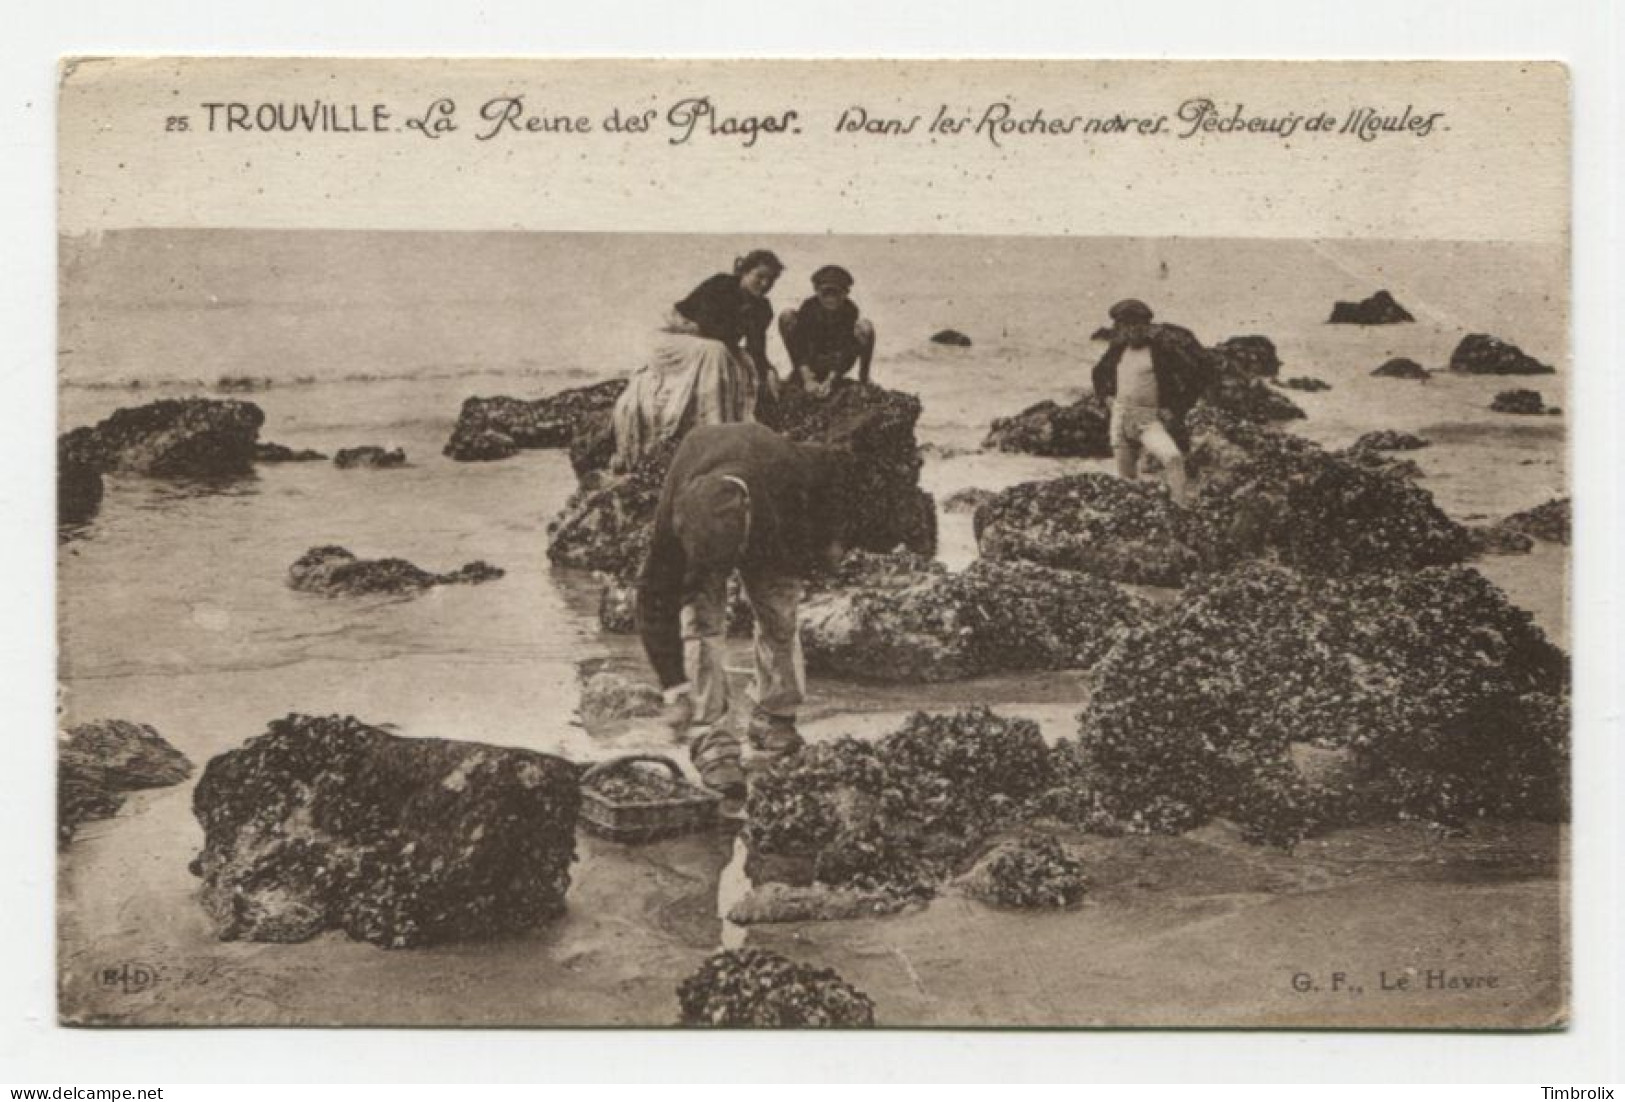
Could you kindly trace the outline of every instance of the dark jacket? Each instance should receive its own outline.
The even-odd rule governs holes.
[[[751,295],[741,287],[738,277],[725,273],[719,273],[702,282],[685,298],[674,305],[675,310],[698,327],[700,336],[735,347],[742,343],[755,361],[759,371],[767,369],[766,339],[774,314],[770,300]]]
[[[686,486],[701,476],[732,476],[744,482],[749,489],[750,523],[748,540],[734,562],[707,564],[706,571],[771,570],[804,575],[815,563],[819,554],[841,533],[838,499],[839,458],[827,448],[794,443],[757,423],[735,423],[692,428],[678,448],[663,485],[655,517],[651,545],[639,581],[637,611],[642,642],[663,689],[685,682],[679,621],[682,607],[701,579],[678,532],[677,502]]]
[[[1175,422],[1169,429],[1181,447],[1186,447],[1187,442],[1183,427],[1183,419],[1212,384],[1214,375],[1210,354],[1189,330],[1173,325],[1158,324],[1152,326],[1150,346],[1153,370],[1157,381],[1160,408],[1168,410]],[[1127,345],[1121,338],[1115,337],[1091,373],[1094,391],[1099,400],[1109,403],[1117,392],[1117,368]]]

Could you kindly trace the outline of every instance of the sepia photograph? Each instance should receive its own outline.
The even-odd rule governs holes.
[[[57,332],[57,1014],[68,1026],[1563,1029],[1571,985],[1570,264],[1566,72],[1554,63],[1182,63],[446,62],[125,59],[63,64]],[[430,182],[496,223],[399,215]],[[1477,127],[1489,86],[1530,115]]]

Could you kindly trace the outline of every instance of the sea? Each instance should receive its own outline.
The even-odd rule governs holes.
[[[454,463],[440,453],[469,395],[540,396],[633,372],[669,305],[750,248],[772,247],[788,266],[772,297],[779,310],[807,296],[811,271],[838,262],[856,275],[854,298],[879,331],[874,381],[920,396],[925,487],[938,496],[942,560],[958,569],[976,555],[968,514],[940,510],[949,493],[1108,467],[1103,461],[1041,459],[980,450],[991,422],[1042,400],[1078,397],[1103,346],[1091,338],[1114,301],[1133,295],[1208,342],[1259,333],[1276,343],[1284,377],[1316,377],[1331,389],[1288,394],[1309,416],[1286,427],[1331,448],[1376,428],[1420,432],[1434,446],[1412,453],[1440,507],[1465,523],[1492,520],[1568,492],[1565,416],[1517,417],[1488,411],[1496,391],[1523,385],[1566,407],[1569,353],[1566,249],[1511,243],[908,236],[753,236],[140,230],[61,239],[59,424],[63,431],[162,396],[244,397],[266,412],[260,439],[327,452],[364,443],[405,448],[404,469],[343,471],[326,462],[261,466],[253,477],[219,486],[112,477],[99,515],[59,545],[58,602],[62,723],[108,717],[150,723],[199,765],[291,712],[352,715],[407,734],[476,740],[590,757],[605,748],[575,713],[581,669],[606,659],[636,665],[636,641],[600,633],[592,578],[548,564],[545,530],[576,484],[563,451],[530,451],[500,463]],[[496,583],[438,588],[415,598],[325,598],[290,590],[286,570],[309,547],[337,543],[364,557],[399,556],[437,572],[480,558],[507,571]],[[1541,544],[1533,554],[1484,560],[1482,568],[1560,642],[1567,641],[1567,548]],[[1440,372],[1461,336],[1488,332],[1559,368],[1556,376],[1493,379]],[[828,713],[976,698],[977,686],[875,688],[814,680],[810,695]],[[1361,299],[1386,287],[1417,321],[1371,328],[1325,324],[1334,300]],[[1375,366],[1402,355],[1438,371],[1427,383],[1372,378]],[[972,339],[965,349],[931,342],[946,327]]]

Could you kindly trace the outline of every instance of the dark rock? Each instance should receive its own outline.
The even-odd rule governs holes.
[[[191,398],[161,400],[138,407],[119,410],[93,427],[75,429],[59,440],[59,455],[76,464],[104,473],[117,472],[169,478],[210,479],[250,474],[258,432],[265,416],[255,404],[233,400]]]
[[[1276,348],[1268,337],[1257,335],[1231,337],[1212,347],[1211,352],[1216,357],[1218,369],[1222,372],[1236,377],[1258,379],[1273,378],[1278,374],[1281,364]]]
[[[1571,543],[1571,501],[1567,497],[1551,500],[1533,508],[1511,515],[1501,522],[1502,526],[1538,539],[1559,543],[1566,546]]]
[[[616,450],[612,411],[606,410],[596,414],[584,415],[573,430],[568,445],[568,452],[572,468],[578,480],[584,480],[591,474],[608,470],[615,456]]]
[[[921,411],[918,398],[867,384],[851,383],[836,387],[827,399],[812,398],[799,388],[784,388],[769,426],[795,441],[824,444],[853,456],[851,475],[840,487],[848,523],[847,542],[851,547],[884,552],[900,546],[930,556],[936,548],[936,516],[933,498],[919,487],[920,459],[913,429]],[[657,444],[631,471],[618,476],[587,476],[549,527],[548,557],[557,565],[599,570],[628,581],[642,564],[663,480],[679,441],[675,438]]]
[[[1449,366],[1450,370],[1476,374],[1553,374],[1555,369],[1529,356],[1516,346],[1484,334],[1470,334],[1463,338],[1451,355]]]
[[[796,442],[822,444],[848,453],[853,459],[849,478],[842,486],[842,508],[848,522],[847,546],[884,553],[899,547],[927,556],[935,554],[937,543],[935,503],[930,494],[919,487],[922,462],[914,430],[922,409],[918,397],[868,384],[850,383],[836,387],[828,398],[818,399],[793,386],[782,391],[771,426]]]
[[[680,1026],[736,1028],[855,1028],[875,1025],[873,1000],[846,982],[832,969],[816,969],[800,965],[766,949],[721,950],[709,957],[695,974],[682,981],[677,990]]]
[[[1362,434],[1348,451],[1386,451],[1415,450],[1430,446],[1430,441],[1412,433],[1390,430],[1378,430]]]
[[[1065,407],[1048,399],[1010,417],[995,419],[982,446],[1003,451],[1054,457],[1098,458],[1111,456],[1109,433],[1110,412],[1106,404],[1089,394]]]
[[[1328,323],[1336,324],[1376,325],[1414,322],[1414,317],[1407,311],[1384,289],[1378,291],[1367,299],[1357,302],[1337,301],[1334,306]]]
[[[309,449],[296,450],[284,445],[270,442],[262,442],[255,445],[254,456],[257,463],[268,463],[326,461],[329,457],[321,452]]]
[[[239,375],[223,375],[218,378],[215,384],[215,389],[224,392],[235,392],[239,393],[254,392],[271,389],[275,381],[268,377],[258,377]]]
[[[944,511],[949,513],[972,512],[996,496],[996,492],[982,488],[970,487],[956,491],[945,499],[942,506]]]
[[[1199,405],[1217,409],[1246,420],[1261,423],[1286,421],[1306,418],[1306,413],[1286,396],[1262,381],[1221,374]],[[1185,431],[1189,434],[1188,418]]]
[[[1088,473],[1039,482],[1024,483],[1002,491],[975,512],[975,533],[983,558],[998,561],[1022,560],[1062,569],[1080,571],[1122,583],[1176,586],[1201,567],[1200,543],[1186,516],[1172,502],[1163,486],[1146,481],[1132,482],[1104,474]]]
[[[957,347],[971,347],[972,341],[968,336],[956,330],[950,329],[944,329],[934,334],[930,339],[932,343]]]
[[[1422,380],[1430,378],[1431,373],[1416,362],[1407,358],[1392,358],[1373,370],[1372,375],[1377,377]]]
[[[210,761],[194,792],[193,810],[205,833],[204,847],[192,867],[202,879],[201,901],[222,940],[302,941],[330,928],[391,949],[482,938],[531,928],[564,913],[580,798],[575,767],[562,759],[534,752],[461,741],[393,736],[349,717],[291,716],[272,723],[268,732]]]
[[[89,521],[98,510],[104,494],[104,488],[101,474],[97,467],[76,455],[59,440],[57,460],[57,523],[59,527],[79,525]]]
[[[1489,408],[1495,412],[1526,415],[1541,415],[1548,411],[1540,392],[1527,389],[1514,389],[1498,392],[1495,396]]]
[[[1502,524],[1489,525],[1471,525],[1467,527],[1473,555],[1497,555],[1527,553],[1533,548],[1533,537]]]
[[[1132,830],[1180,832],[1219,816],[1237,822],[1254,839],[1289,843],[1323,823],[1401,815],[1448,821],[1474,816],[1561,819],[1568,813],[1568,665],[1566,657],[1486,579],[1467,567],[1450,567],[1331,580],[1300,575],[1278,566],[1252,564],[1192,587],[1171,614],[1126,634],[1096,668],[1079,748],[1096,801]],[[1356,792],[1312,786],[1293,762],[1291,743],[1304,740],[1351,751],[1360,777]]]
[[[777,762],[754,780],[747,801],[747,872],[755,879],[788,879],[764,874],[783,864],[773,859],[792,855],[806,860],[811,882],[908,899],[927,899],[992,832],[1021,818],[1023,802],[1048,790],[1053,780],[1048,749],[1035,723],[1001,717],[982,707],[937,717],[916,713],[899,730],[874,743],[845,738],[814,744],[794,757]]]
[[[1106,652],[1118,632],[1144,615],[1142,604],[1107,582],[1085,574],[1027,563],[978,560],[961,573],[925,572],[887,578],[874,585],[832,589],[810,596],[800,615],[801,637],[808,669],[814,673],[866,681],[939,683],[1001,672],[1086,668]]]
[[[343,547],[329,545],[310,549],[290,567],[288,583],[293,589],[330,597],[381,594],[411,594],[439,585],[485,582],[502,577],[505,571],[480,561],[472,562],[451,573],[435,574],[424,570],[405,560],[396,558],[361,560]]]
[[[1082,863],[1070,856],[1054,837],[1041,834],[1026,834],[1016,839],[996,845],[960,882],[966,893],[987,902],[1015,908],[1062,908],[1075,906],[1088,889]]]
[[[624,581],[632,580],[646,556],[655,512],[666,472],[678,443],[674,437],[657,443],[628,473],[583,482],[548,527],[547,557],[556,565],[602,571]]]
[[[1307,392],[1319,392],[1331,389],[1331,385],[1315,377],[1299,376],[1280,380],[1275,384],[1283,388]]]
[[[607,421],[609,412],[627,384],[625,379],[614,379],[588,386],[564,390],[540,399],[528,400],[509,397],[466,398],[452,435],[444,449],[444,455],[459,461],[479,461],[506,458],[521,449],[570,447],[576,432],[587,422]]]
[[[1269,554],[1294,567],[1318,573],[1345,574],[1376,570],[1407,570],[1462,561],[1469,549],[1466,531],[1438,508],[1431,495],[1405,478],[1323,450],[1312,442],[1215,411],[1199,409],[1191,418],[1193,437],[1192,466],[1204,472],[1191,509],[1199,522],[1191,539],[1203,547],[1208,563],[1228,563]]]
[[[406,456],[402,448],[387,449],[372,445],[364,445],[351,448],[340,449],[333,458],[335,465],[343,469],[360,468],[391,468],[405,466]]]
[[[116,719],[82,724],[58,735],[58,843],[68,844],[81,823],[115,816],[129,791],[175,785],[185,780],[194,769],[191,762],[150,727]]]

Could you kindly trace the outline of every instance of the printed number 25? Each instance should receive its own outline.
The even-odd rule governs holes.
[[[185,116],[171,116],[166,119],[166,132],[183,132],[189,130],[189,119]]]

